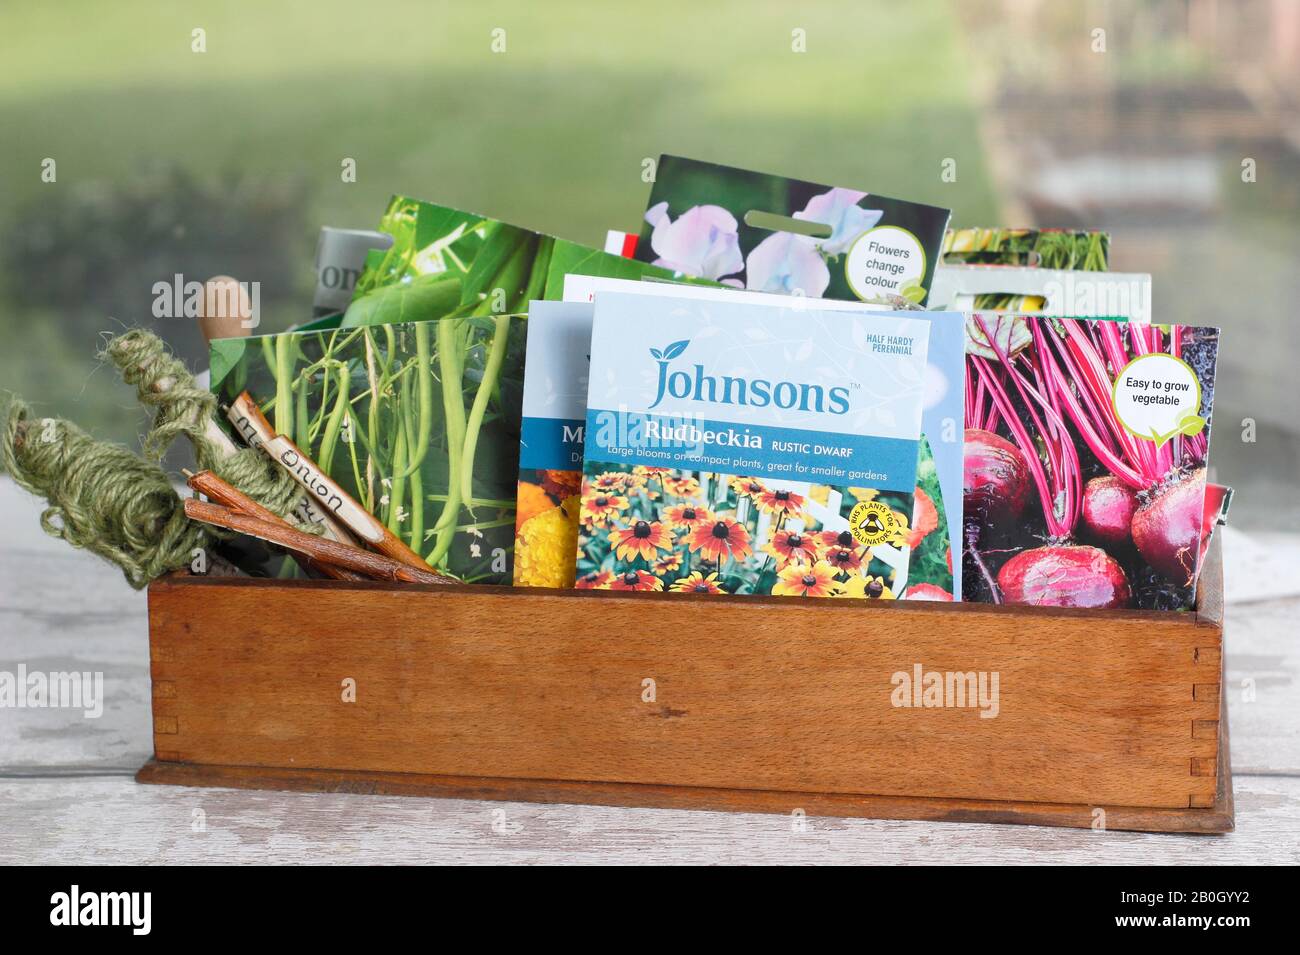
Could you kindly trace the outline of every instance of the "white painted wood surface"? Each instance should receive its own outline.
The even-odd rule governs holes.
[[[242,863],[255,862],[426,863],[748,863],[1263,863],[1300,864],[1300,661],[1294,644],[1300,597],[1285,578],[1260,590],[1257,540],[1234,534],[1225,541],[1229,592],[1227,656],[1232,755],[1236,780],[1237,832],[1221,837],[1152,835],[1035,828],[812,818],[802,833],[784,816],[320,794],[292,794],[139,786],[130,777],[151,754],[145,597],[129,588],[116,570],[39,532],[36,502],[0,477],[0,670],[103,671],[106,701],[102,717],[86,720],[78,710],[0,708],[0,863]],[[1251,590],[1234,594],[1232,580],[1236,564],[1251,570]]]

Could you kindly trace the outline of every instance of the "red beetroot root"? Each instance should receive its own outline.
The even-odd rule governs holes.
[[[993,523],[1017,519],[1024,509],[1029,489],[1029,469],[1022,453],[1015,445],[994,433],[979,429],[966,429],[964,435],[964,500],[967,513],[980,516],[985,522]]]
[[[926,583],[917,583],[907,588],[903,595],[904,600],[916,600],[946,602],[951,602],[953,598],[952,594],[937,585]]]
[[[1176,477],[1152,491],[1148,500],[1137,509],[1132,519],[1132,537],[1142,558],[1154,569],[1172,583],[1182,586],[1191,583],[1196,569],[1203,516],[1205,493],[1205,472],[1203,468],[1185,476]]]
[[[1079,545],[1050,545],[1022,552],[1003,565],[996,579],[1007,603],[1059,607],[1094,608],[1118,608],[1127,606],[1131,599],[1131,589],[1123,570],[1115,560],[1099,548]]]
[[[1086,537],[1100,545],[1116,548],[1129,542],[1133,517],[1139,505],[1136,492],[1117,477],[1108,475],[1091,479],[1084,488],[1081,517]]]

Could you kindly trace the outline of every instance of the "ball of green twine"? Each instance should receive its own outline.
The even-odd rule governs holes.
[[[189,565],[195,551],[210,542],[205,528],[188,520],[165,472],[158,465],[145,461],[124,447],[94,439],[68,420],[30,418],[28,405],[15,399],[8,410],[3,441],[3,457],[6,470],[19,486],[46,499],[49,506],[40,514],[43,531],[118,564],[131,586],[138,589],[164,573]]]
[[[174,439],[183,436],[192,443],[199,468],[209,469],[275,513],[287,517],[304,495],[300,487],[264,453],[247,447],[227,455],[205,432],[216,410],[216,397],[196,385],[193,377],[157,336],[138,329],[110,339],[100,356],[114,364],[126,382],[136,387],[140,402],[154,411],[154,421],[144,440],[144,459],[119,445],[94,439],[68,420],[30,417],[30,407],[14,398],[8,410],[0,453],[5,469],[19,486],[49,502],[40,519],[45,532],[118,564],[131,586],[140,589],[162,574],[191,565],[198,551],[219,537],[215,529],[189,520],[166,472],[159,463]],[[317,533],[317,527],[296,525]]]

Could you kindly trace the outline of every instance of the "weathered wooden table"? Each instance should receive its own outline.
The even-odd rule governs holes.
[[[0,477],[0,672],[90,671],[104,674],[103,715],[87,719],[81,710],[0,708],[0,863],[237,863],[241,862],[474,863],[514,862],[691,863],[1300,863],[1300,657],[1294,637],[1300,604],[1300,560],[1264,559],[1264,544],[1300,558],[1300,541],[1278,535],[1265,539],[1229,533],[1225,541],[1227,592],[1227,681],[1238,830],[1226,836],[1177,836],[1044,828],[808,818],[803,825],[785,816],[317,794],[291,794],[136,785],[131,777],[151,754],[149,673],[144,595],[130,590],[116,570],[39,532],[37,502]]]

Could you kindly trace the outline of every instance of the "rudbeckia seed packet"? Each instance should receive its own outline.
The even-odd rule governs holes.
[[[964,398],[962,385],[965,343],[964,316],[958,312],[912,312],[910,316],[931,322],[927,361],[914,507],[909,532],[911,552],[909,585],[899,598],[944,601],[960,600],[962,589],[962,526]],[[591,302],[598,293],[613,292],[752,304],[789,310],[878,311],[881,307],[832,299],[813,300],[730,289],[648,281],[634,281],[575,275],[567,277],[564,288],[565,301]],[[569,360],[581,364],[582,381],[586,381],[587,363],[585,353]],[[535,355],[534,346],[530,336],[530,356]],[[527,399],[530,377],[525,387]]]
[[[586,422],[576,587],[723,594],[887,598],[907,587],[909,556],[907,524],[912,509],[930,323],[906,314],[862,315],[599,292],[595,298]]]
[[[682,273],[756,291],[871,302],[896,307],[906,302],[926,303],[951,211],[947,209],[871,194],[860,190],[828,186],[666,155],[661,156],[635,255],[641,261]]]

